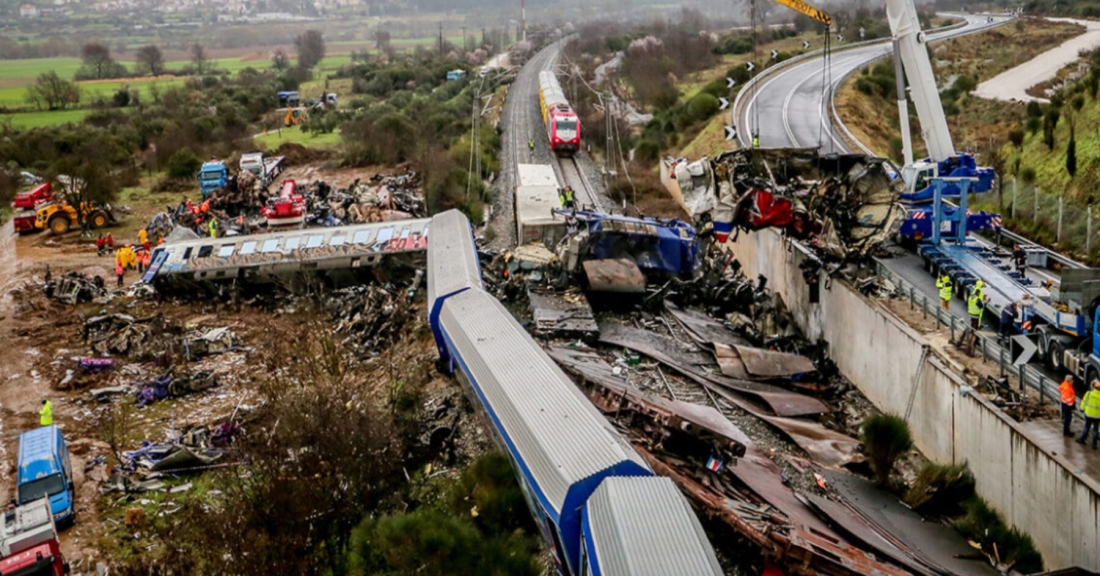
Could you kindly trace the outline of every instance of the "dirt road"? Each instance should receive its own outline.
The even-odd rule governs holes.
[[[978,85],[972,94],[981,98],[1025,102],[1034,100],[1046,103],[1047,99],[1032,97],[1025,92],[1030,88],[1053,78],[1061,68],[1077,60],[1080,52],[1093,50],[1100,46],[1100,22],[1061,18],[1048,18],[1052,21],[1078,24],[1086,28],[1087,32],[1037,56],[1029,61],[1006,71]]]

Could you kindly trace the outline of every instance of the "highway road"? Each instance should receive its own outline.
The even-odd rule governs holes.
[[[809,58],[765,77],[758,83],[750,87],[737,118],[737,127],[742,145],[750,142],[753,129],[758,129],[762,147],[821,147],[823,152],[849,152],[848,147],[834,131],[829,112],[831,91],[836,90],[845,77],[870,63],[891,53],[892,46],[888,39],[881,42],[834,52],[831,58],[831,66],[827,68],[821,56]],[[964,15],[966,26],[930,34],[930,42],[979,31],[1001,24],[1009,18],[995,15],[991,24],[987,15]],[[825,90],[822,84],[827,82],[829,90]]]

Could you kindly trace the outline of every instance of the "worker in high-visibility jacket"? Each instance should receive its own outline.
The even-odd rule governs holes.
[[[950,303],[953,293],[953,284],[949,275],[945,273],[937,280],[936,286],[939,290],[939,295],[941,302],[942,309],[949,311],[950,309]]]
[[[48,426],[53,424],[52,403],[47,399],[43,399],[40,411],[40,426]]]
[[[1063,423],[1063,435],[1068,437],[1073,435],[1071,431],[1072,416],[1077,403],[1074,386],[1073,387],[1074,377],[1068,373],[1062,382],[1059,386],[1061,414]]]
[[[759,148],[760,146],[760,141],[758,133],[753,133],[752,138],[752,144],[753,148]]]
[[[976,331],[980,329],[981,323],[985,308],[987,299],[977,287],[972,292],[968,300],[968,312],[971,322],[971,328]]]
[[[1084,444],[1091,428],[1092,431],[1092,446],[1095,451],[1097,447],[1098,435],[1100,435],[1100,380],[1093,380],[1092,385],[1092,389],[1085,393],[1081,401],[1081,408],[1085,415],[1085,427],[1081,436],[1076,439],[1076,443]]]

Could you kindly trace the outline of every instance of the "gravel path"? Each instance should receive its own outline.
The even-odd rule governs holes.
[[[1073,23],[1086,27],[1086,32],[1065,42],[1057,47],[1047,51],[1020,65],[1001,73],[995,77],[980,84],[971,94],[982,98],[1009,101],[1036,101],[1047,103],[1047,99],[1033,97],[1027,94],[1026,90],[1038,84],[1054,78],[1060,69],[1077,60],[1081,51],[1092,50],[1100,46],[1100,22],[1062,18],[1047,18],[1052,21]]]

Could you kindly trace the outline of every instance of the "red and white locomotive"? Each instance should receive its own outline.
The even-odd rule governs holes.
[[[579,119],[567,100],[553,72],[549,71],[542,71],[539,75],[539,102],[551,149],[556,153],[562,155],[572,155],[579,149],[581,132]]]

